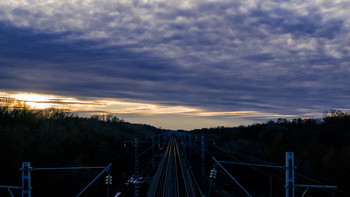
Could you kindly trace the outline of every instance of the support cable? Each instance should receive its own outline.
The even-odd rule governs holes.
[[[231,179],[235,181],[238,186],[250,197],[252,197],[250,193],[246,191],[244,187],[240,185],[240,184],[227,170],[221,165],[219,161],[217,161],[213,156],[212,158],[216,163],[218,165],[229,175]]]
[[[88,187],[90,187],[102,174],[108,170],[109,170],[109,167],[113,164],[110,164],[106,167],[105,168],[97,177],[94,178],[96,179],[93,179],[80,193],[75,197],[79,197],[87,188],[88,190]]]
[[[150,147],[144,151],[140,154],[137,156],[140,157],[152,148],[157,145],[159,144],[156,143],[154,144]]]

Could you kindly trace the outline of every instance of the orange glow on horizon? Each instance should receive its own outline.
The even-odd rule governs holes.
[[[237,118],[254,118],[258,117],[265,118],[293,118],[293,115],[286,115],[253,111],[208,111],[203,109],[184,106],[171,106],[147,103],[143,102],[123,101],[123,100],[108,98],[91,98],[88,100],[84,100],[76,98],[49,94],[44,94],[29,92],[0,92],[0,97],[11,97],[19,101],[25,102],[28,106],[34,109],[60,108],[64,109],[68,109],[73,112],[87,112],[91,115],[107,113],[118,114],[137,114],[142,116],[153,115],[179,115],[191,117],[216,117],[221,116]]]

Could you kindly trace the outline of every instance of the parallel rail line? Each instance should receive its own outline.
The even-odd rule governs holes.
[[[189,175],[188,170],[186,174],[185,169],[186,169],[183,165],[185,162],[181,155],[181,151],[174,137],[170,139],[166,149],[164,158],[161,164],[161,167],[152,196],[157,197],[161,196],[162,197],[172,196],[183,197],[190,197],[194,196],[189,187],[193,188],[189,180]]]

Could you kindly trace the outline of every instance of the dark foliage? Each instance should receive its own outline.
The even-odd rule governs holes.
[[[133,174],[133,161],[134,153],[133,149],[129,147],[123,148],[124,140],[129,140],[137,137],[141,139],[162,131],[152,126],[136,124],[131,124],[110,115],[87,118],[78,117],[72,113],[59,109],[33,110],[29,109],[25,104],[17,102],[12,99],[7,98],[3,98],[0,107],[0,185],[4,185],[21,186],[21,173],[19,169],[24,161],[29,161],[33,167],[41,168],[54,167],[83,166],[105,166],[112,162],[114,164],[111,168],[114,186],[120,184],[126,181]],[[94,178],[98,175],[101,170],[80,170],[76,171],[33,171],[32,182],[33,189],[32,196],[75,196]],[[106,193],[103,177],[83,196],[99,196]],[[4,189],[0,189],[0,196],[9,196],[8,192]],[[20,191],[14,191],[15,196],[20,195]],[[111,193],[115,192],[112,187]]]
[[[0,103],[0,185],[21,186],[21,174],[19,170],[23,161],[30,161],[33,167],[98,166],[103,166],[113,163],[112,172],[114,186],[111,189],[111,194],[116,193],[124,183],[133,173],[133,162],[134,152],[132,146],[123,149],[123,141],[137,138],[141,139],[164,131],[147,125],[131,124],[119,119],[113,115],[94,116],[90,118],[83,118],[60,109],[32,110],[22,103],[17,102],[10,98],[3,98]],[[208,142],[206,146],[206,169],[208,173],[213,163],[209,156],[214,156],[219,159],[252,163],[270,163],[284,165],[285,152],[290,151],[294,152],[297,169],[296,182],[300,184],[318,184],[337,185],[339,189],[336,196],[350,196],[347,188],[350,182],[350,114],[339,111],[332,110],[324,113],[323,119],[295,119],[291,120],[279,119],[265,123],[229,128],[223,127],[195,130],[190,133],[205,135],[206,139],[215,140],[215,144]],[[74,196],[78,193],[98,174],[100,170],[89,170],[87,171],[59,171],[33,172],[32,184],[33,188],[32,196]],[[225,166],[256,196],[269,196],[269,177],[273,177],[274,189],[274,196],[283,196],[283,171],[277,173],[270,170],[239,167]],[[212,196],[220,196],[237,193],[240,197],[239,189],[228,179],[221,178],[214,181]],[[200,139],[193,138],[192,150],[187,150],[188,157],[193,166],[197,166],[193,170],[199,181],[201,176],[200,167]],[[102,177],[83,196],[100,196],[107,191]],[[308,196],[331,196],[329,191],[309,191]],[[5,189],[0,189],[0,196],[10,196]],[[143,165],[148,165],[149,159],[145,158]],[[316,182],[303,176],[311,177],[321,182]],[[21,191],[14,191],[15,196],[19,196]],[[223,173],[219,171],[218,176],[225,177]],[[147,149],[140,144],[140,150]],[[203,191],[206,190],[206,186],[202,186]],[[300,196],[303,191],[297,191]]]
[[[324,113],[323,119],[292,119],[294,120],[279,119],[265,123],[231,128],[220,127],[216,128],[195,130],[193,132],[211,136],[216,139],[217,146],[225,155],[221,157],[223,160],[240,161],[250,163],[265,163],[265,161],[273,162],[283,166],[285,162],[285,152],[294,152],[297,177],[295,181],[299,184],[308,184],[317,185],[322,184],[338,186],[337,196],[350,196],[348,187],[350,182],[350,114],[334,110]],[[252,171],[241,171],[240,167],[235,167],[234,174],[238,176],[241,172],[241,182],[247,182],[248,187],[253,183],[257,184],[251,190],[257,190],[258,185],[264,185],[265,188],[269,188],[269,182],[267,178],[262,178],[264,183],[252,181],[259,179],[258,174],[261,173],[268,177],[269,171],[254,170]],[[331,196],[332,191],[320,190],[314,189],[307,193],[312,196]],[[283,189],[284,175],[282,171],[279,176],[279,187]],[[212,154],[216,154],[220,158],[218,151],[213,151]],[[265,191],[265,195],[269,196],[269,191]],[[304,176],[311,177],[313,180],[304,177]],[[303,191],[298,191],[300,196]],[[278,196],[284,194],[279,192]],[[278,178],[273,181],[278,182]],[[260,160],[253,160],[257,158]]]

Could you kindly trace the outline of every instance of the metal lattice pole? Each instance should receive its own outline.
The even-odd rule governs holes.
[[[192,136],[193,135],[189,134],[189,155],[191,158],[192,154]]]
[[[159,150],[161,146],[160,137],[161,137],[159,133],[158,136],[158,148]]]
[[[201,136],[201,148],[202,152],[201,150],[202,165],[202,183],[204,186],[205,182],[205,155],[204,140],[204,136]]]
[[[135,145],[135,175],[134,179],[135,189],[135,197],[138,197],[139,195],[139,183],[138,185],[139,172],[138,163],[139,165],[138,158],[138,140],[139,139],[135,138],[134,147]]]
[[[155,143],[154,136],[152,136],[152,163],[153,169],[155,166]]]
[[[21,168],[22,174],[22,197],[31,197],[31,166],[30,162],[22,162],[22,170]]]
[[[286,178],[285,182],[286,181],[285,185],[286,197],[295,197],[294,187],[294,153],[292,152],[286,152],[286,168],[285,172]]]

